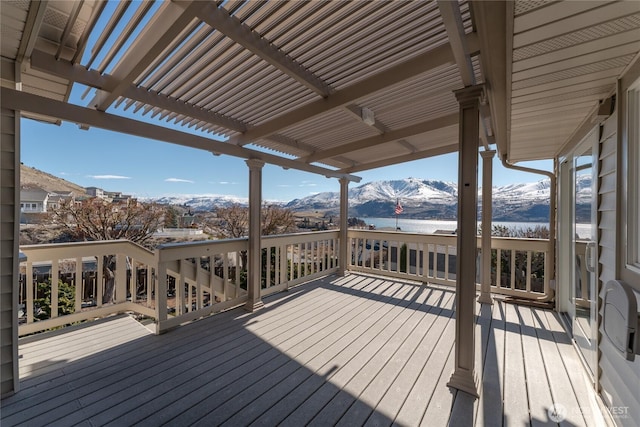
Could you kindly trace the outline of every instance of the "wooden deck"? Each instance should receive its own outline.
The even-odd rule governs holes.
[[[189,324],[157,337],[130,317],[123,316],[20,341],[21,392],[2,400],[1,426],[139,425],[266,426],[339,425],[468,426],[473,424],[491,426],[554,425],[547,410],[555,403],[566,409],[564,426],[605,426],[591,387],[585,381],[577,354],[553,312],[498,302],[491,306],[478,306],[477,349],[481,397],[477,400],[445,386],[453,370],[454,318],[454,291],[446,288],[353,274],[346,277],[330,276],[265,299],[265,308],[251,315],[238,308]]]

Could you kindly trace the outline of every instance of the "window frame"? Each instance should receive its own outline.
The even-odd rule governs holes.
[[[627,184],[627,237],[627,242],[626,267],[640,275],[640,78],[638,78],[625,90],[626,94],[626,114],[625,127],[627,139],[628,161],[626,174]]]

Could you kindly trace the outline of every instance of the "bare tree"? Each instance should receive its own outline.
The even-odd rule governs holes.
[[[218,228],[220,237],[227,238],[238,238],[248,236],[249,213],[249,209],[237,204],[226,207],[221,207],[216,209],[216,213],[218,220]],[[261,210],[261,215],[262,235],[267,235],[282,234],[292,232],[297,229],[292,210],[275,205],[270,205],[264,204]]]
[[[119,203],[114,203],[98,198],[91,198],[80,202],[69,200],[62,203],[51,215],[52,222],[60,226],[69,237],[76,241],[95,241],[125,239],[143,245],[147,243],[162,221],[164,210],[154,204],[140,203],[132,199],[127,202]],[[103,263],[103,274],[105,278],[105,289],[103,297],[103,303],[113,302],[115,295],[115,255],[104,256]]]
[[[239,238],[248,236],[249,214],[249,209],[238,204],[235,204],[228,207],[220,207],[216,209],[216,213],[218,221],[217,225],[220,237],[225,238]],[[261,215],[262,235],[268,235],[290,233],[297,229],[292,210],[278,206],[264,204],[261,210]],[[243,269],[247,267],[247,256],[246,251],[242,251],[240,255]]]
[[[267,205],[265,204],[262,209],[261,222],[262,220],[262,235],[270,235],[290,233],[297,229],[294,216],[292,210],[275,205]]]
[[[216,210],[216,214],[218,221],[217,225],[219,232],[219,237],[224,238],[240,238],[248,235],[249,213],[248,208],[238,204],[234,204],[227,207],[218,207]]]

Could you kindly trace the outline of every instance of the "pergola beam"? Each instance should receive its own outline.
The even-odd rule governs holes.
[[[438,5],[445,28],[461,78],[465,87],[473,85],[476,83],[472,65],[469,47],[465,39],[465,32],[458,2],[446,0],[438,0]]]
[[[458,123],[459,114],[456,113],[400,129],[390,131],[384,134],[363,139],[321,151],[316,152],[298,160],[310,163],[345,154],[374,146],[396,141],[445,127],[454,125]]]
[[[471,59],[471,55],[473,51],[470,47],[465,38],[465,31],[459,5],[459,3],[446,0],[438,0],[438,5],[452,50],[457,63],[461,79],[465,87],[471,86],[476,84],[476,78]],[[495,143],[491,111],[486,101],[482,99],[480,107],[480,114],[483,131],[481,138],[486,149],[489,149],[489,145]],[[486,50],[493,50],[493,47],[483,46],[482,55],[484,60]]]
[[[486,94],[489,104],[493,131],[498,149],[501,158],[506,155],[508,144],[508,108],[511,99],[510,86],[511,58],[507,56],[512,52],[506,41],[513,39],[513,23],[512,14],[507,13],[508,8],[513,8],[513,2],[504,1],[472,1],[470,5],[473,15],[481,49],[481,65],[487,89]],[[483,111],[483,105],[480,112],[484,116]],[[511,19],[506,18],[511,15]]]
[[[199,19],[264,60],[317,94],[324,98],[328,96],[332,90],[327,84],[288,56],[235,17],[230,15],[227,10],[208,2],[198,15]],[[182,5],[182,0],[175,4]]]
[[[415,152],[413,153],[402,155],[373,162],[359,164],[355,166],[342,169],[340,169],[340,172],[347,173],[354,173],[381,167],[389,166],[395,164],[419,160],[424,158],[431,157],[454,152],[458,150],[458,143],[454,143],[448,145]]]
[[[264,138],[274,142],[303,150],[308,153],[312,153],[315,149],[315,147],[297,140],[279,134],[275,134],[266,138]],[[357,164],[357,162],[341,156],[333,159],[343,164],[353,166]]]
[[[106,111],[117,98],[123,95],[127,88],[151,65],[159,58],[161,54],[189,25],[206,3],[195,1],[190,3],[187,7],[179,6],[172,2],[163,3],[163,10],[155,16],[153,20],[146,25],[153,31],[143,31],[141,36],[131,45],[114,70],[112,76],[117,79],[118,84],[108,92],[100,91],[88,105],[100,111]]]
[[[362,107],[355,104],[352,104],[344,107],[345,111],[349,112],[358,120],[363,122],[362,113]],[[369,126],[376,130],[380,134],[384,134],[390,130],[385,124],[381,122],[374,116],[374,124]],[[404,139],[396,141],[396,142],[406,148],[410,152],[412,153],[417,151],[417,148]]]
[[[341,107],[354,103],[359,99],[439,67],[454,63],[455,59],[450,44],[444,44],[412,59],[389,68],[350,86],[333,93],[326,98],[312,102],[295,110],[248,130],[245,134],[233,138],[230,142],[242,145],[281,131],[293,125]],[[478,45],[476,33],[466,34],[465,39],[469,44],[470,50],[475,51]]]
[[[245,159],[258,159],[271,164],[336,178],[345,178],[350,181],[359,182],[362,178],[318,166],[304,164],[292,159],[288,159],[260,151],[253,150],[200,136],[95,110],[54,100],[40,96],[2,87],[0,93],[3,105],[11,109],[34,113],[80,124],[184,146],[203,150],[218,154],[224,154]]]
[[[43,1],[29,3],[29,9],[23,32],[23,37],[20,43],[16,59],[16,63],[20,64],[24,59],[29,57],[34,48],[44,19],[45,11],[47,8],[48,0],[41,0]]]

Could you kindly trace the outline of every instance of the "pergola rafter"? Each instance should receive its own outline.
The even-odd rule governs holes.
[[[88,105],[100,111],[106,111],[116,99],[123,95],[125,91],[138,77],[144,71],[155,62],[160,54],[173,43],[177,36],[185,31],[188,26],[196,17],[198,13],[206,3],[194,1],[186,7],[177,5],[172,2],[166,2],[161,10],[148,25],[149,28],[153,27],[153,31],[144,32],[128,49],[126,54],[119,61],[112,74],[117,81],[117,85],[108,91],[99,91]]]
[[[286,115],[278,117],[263,124],[253,127],[243,134],[231,139],[231,143],[242,145],[278,132],[296,124],[332,110],[354,103],[359,99],[394,85],[400,83],[436,68],[454,63],[454,58],[450,44],[444,44],[424,54],[389,68],[344,89],[336,91],[324,99],[309,103]],[[474,33],[465,36],[471,46],[477,46],[477,38]]]

